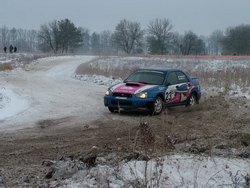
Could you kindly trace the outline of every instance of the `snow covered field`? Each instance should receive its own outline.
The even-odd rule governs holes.
[[[2,132],[13,131],[34,126],[33,122],[46,118],[58,118],[68,116],[76,116],[80,114],[87,120],[93,120],[98,116],[100,117],[105,116],[107,109],[101,105],[103,94],[108,86],[112,84],[121,82],[123,80],[114,75],[91,75],[93,74],[76,75],[75,71],[79,65],[84,64],[87,66],[105,70],[120,66],[124,68],[124,61],[128,67],[153,67],[150,63],[150,59],[145,57],[113,57],[101,59],[97,61],[90,61],[97,57],[91,56],[62,56],[60,57],[51,57],[39,59],[24,68],[17,68],[11,71],[6,71],[0,72],[0,127]],[[210,157],[197,155],[179,155],[175,154],[148,161],[139,161],[121,162],[117,166],[99,165],[90,169],[77,170],[71,177],[65,180],[53,181],[50,183],[51,187],[138,187],[159,187],[250,187],[250,160],[248,159]],[[156,60],[160,63],[152,65],[156,67],[166,66],[175,68],[180,66],[184,69],[193,73],[197,72],[201,81],[205,84],[198,72],[204,73],[204,70],[214,72],[222,71],[227,68],[243,67],[246,69],[250,69],[250,59],[206,59],[202,60],[182,59],[168,58],[167,59],[161,58]],[[250,83],[237,85],[237,80],[228,88],[228,96],[233,97],[244,96],[246,99],[246,105],[250,107]],[[225,91],[225,88],[214,86],[202,87],[203,97],[208,97],[216,94],[221,91]],[[62,169],[70,166],[67,161],[63,164],[55,163]],[[10,62],[13,60],[0,57],[0,63],[6,62]],[[77,104],[84,103],[85,107],[84,109]],[[101,158],[97,160],[105,160]]]

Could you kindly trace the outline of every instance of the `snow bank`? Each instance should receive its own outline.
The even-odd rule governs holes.
[[[166,188],[164,187],[173,188],[178,187],[182,188],[195,187],[243,187],[248,185],[250,176],[249,171],[250,171],[249,160],[236,159],[212,157],[208,157],[193,155],[173,155],[148,161],[132,161],[125,163],[120,163],[119,165],[114,167],[106,165],[99,165],[90,169],[81,170],[76,173],[70,178],[60,182],[60,187],[76,188],[79,187],[113,187],[111,188],[120,187],[153,187]],[[51,186],[58,186],[58,182],[51,182]]]
[[[77,75],[74,77],[84,82],[88,82],[95,83],[100,85],[104,85],[109,86],[121,83],[124,81],[120,78],[116,78],[118,79],[111,77],[107,77],[100,75]]]
[[[19,97],[18,94],[15,93],[11,90],[6,87],[1,87],[0,90],[0,120],[9,117],[14,116],[20,112],[28,108],[28,101],[27,101],[24,99]]]

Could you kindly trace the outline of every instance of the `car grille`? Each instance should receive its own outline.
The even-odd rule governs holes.
[[[132,102],[130,101],[120,101],[112,100],[111,103],[113,105],[126,106],[131,106],[132,104]]]
[[[113,96],[116,97],[124,97],[131,98],[132,96],[132,94],[122,93],[113,93]]]

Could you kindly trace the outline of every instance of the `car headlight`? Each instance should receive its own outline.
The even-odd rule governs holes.
[[[136,96],[138,98],[147,98],[148,94],[147,92],[139,92],[141,93],[137,93]]]
[[[112,92],[109,88],[105,93],[105,95],[112,95]]]

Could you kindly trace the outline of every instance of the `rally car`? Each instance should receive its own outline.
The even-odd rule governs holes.
[[[104,105],[112,112],[118,111],[118,109],[148,109],[153,113],[151,114],[157,115],[161,113],[165,107],[180,106],[178,105],[192,106],[199,103],[201,96],[201,92],[199,83],[197,77],[190,77],[187,73],[182,70],[178,69],[139,69],[126,78],[123,83],[118,84],[110,87],[106,92],[104,98]]]

